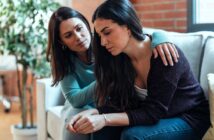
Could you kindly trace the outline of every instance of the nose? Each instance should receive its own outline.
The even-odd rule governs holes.
[[[107,39],[103,37],[101,37],[101,44],[102,46],[106,46],[108,43]]]
[[[77,40],[81,40],[80,39],[82,36],[81,32],[74,32],[75,37],[76,35]]]

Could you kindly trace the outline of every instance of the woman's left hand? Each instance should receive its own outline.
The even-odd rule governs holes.
[[[82,116],[76,120],[76,122],[71,125],[68,125],[67,129],[73,132],[77,133],[86,134],[94,132],[99,130],[103,128],[105,125],[106,124],[105,119],[103,115],[84,115],[86,116]]]
[[[173,60],[173,58],[175,62],[178,62],[179,55],[175,46],[173,45],[175,44],[169,43],[164,43],[159,45],[153,49],[154,58],[157,58],[159,54],[165,66],[166,65],[167,67],[168,63],[172,66],[174,65]]]

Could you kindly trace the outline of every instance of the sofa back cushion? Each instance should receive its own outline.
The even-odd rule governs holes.
[[[211,36],[207,38],[205,42],[204,53],[202,61],[201,71],[200,80],[201,85],[205,92],[206,98],[207,96],[208,89],[207,74],[210,73],[214,73],[214,36]]]
[[[191,70],[192,68],[193,73],[197,80],[199,80],[200,70],[201,60],[203,48],[202,41],[203,43],[203,36],[201,35],[194,34],[190,34],[176,33],[178,34],[173,33],[172,35],[172,32],[169,36],[169,40],[180,48],[183,52],[190,64]]]

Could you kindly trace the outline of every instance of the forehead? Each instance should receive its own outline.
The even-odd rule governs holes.
[[[74,17],[76,18],[70,18],[61,22],[61,24],[67,24],[74,25],[75,27],[76,24],[80,24],[78,23],[84,24],[84,23],[81,19]]]
[[[60,25],[60,31],[64,31],[62,32],[69,30],[71,30],[77,25],[87,26],[85,24],[81,19],[77,18],[69,18],[69,19],[62,21]]]
[[[96,32],[100,32],[103,28],[111,26],[111,25],[115,23],[111,20],[109,19],[101,19],[99,18],[95,20],[94,25]]]

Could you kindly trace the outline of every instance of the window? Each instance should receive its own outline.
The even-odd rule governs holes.
[[[214,16],[213,18],[214,12],[214,1],[212,0],[188,0],[188,32],[199,31],[203,30],[206,31],[214,31]]]

